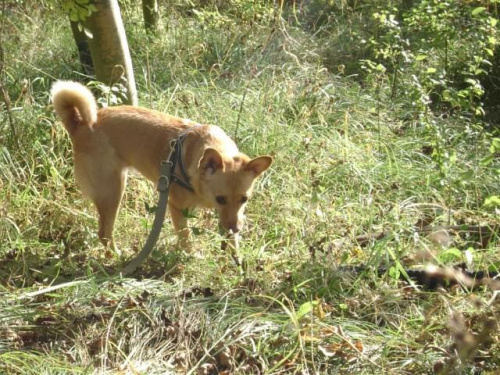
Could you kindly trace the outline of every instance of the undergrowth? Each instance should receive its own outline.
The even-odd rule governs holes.
[[[130,177],[115,230],[122,256],[106,253],[97,239],[95,210],[74,186],[70,141],[49,105],[49,86],[57,79],[83,80],[67,20],[42,4],[28,11],[18,2],[4,10],[2,37],[5,56],[2,77],[12,106],[9,112],[3,103],[0,115],[0,368],[3,373],[203,373],[495,373],[500,365],[499,337],[495,327],[499,312],[493,286],[470,291],[467,286],[432,292],[398,280],[403,268],[465,264],[469,269],[498,271],[500,261],[496,233],[485,242],[464,230],[460,235],[451,235],[446,247],[414,230],[423,225],[498,226],[496,207],[483,204],[495,194],[499,184],[498,159],[491,158],[493,134],[461,114],[427,113],[425,121],[409,112],[410,103],[390,98],[390,83],[379,77],[363,82],[325,64],[324,34],[313,32],[306,22],[297,22],[302,14],[269,5],[249,13],[247,8],[200,8],[194,13],[177,3],[162,14],[162,34],[152,39],[143,32],[139,10],[127,1],[123,10],[142,106],[221,126],[237,143],[241,150],[250,155],[271,154],[276,158],[272,168],[260,181],[248,207],[241,252],[248,264],[248,277],[243,280],[227,254],[221,252],[216,216],[200,210],[190,222],[196,255],[187,255],[175,249],[175,240],[168,217],[156,252],[132,278],[115,277],[115,272],[140,249],[151,227],[152,215],[146,208],[157,204],[154,188],[137,174]],[[361,264],[389,269],[380,276],[369,269],[357,274],[338,266]],[[386,232],[382,239],[360,243],[359,235]]]

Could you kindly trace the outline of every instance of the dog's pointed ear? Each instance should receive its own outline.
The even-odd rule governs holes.
[[[255,177],[259,176],[262,173],[270,167],[274,159],[270,156],[261,156],[253,159],[249,161],[245,169],[255,174]]]
[[[222,157],[220,153],[216,149],[210,148],[206,148],[203,155],[199,162],[198,167],[206,171],[210,171],[212,173],[220,169],[224,172],[224,165]]]

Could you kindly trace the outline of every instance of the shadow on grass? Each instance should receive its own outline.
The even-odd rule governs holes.
[[[111,277],[118,276],[120,272],[135,254],[127,257],[119,258],[109,250],[102,249],[100,255],[90,251],[72,250],[67,248],[61,252],[53,245],[49,251],[36,249],[32,247],[27,247],[23,249],[14,248],[4,253],[0,260],[0,285],[9,288],[26,288],[41,284],[46,284],[56,285],[84,277]],[[140,280],[145,279],[155,279],[169,282],[174,277],[180,274],[191,257],[175,249],[168,250],[155,250],[152,254],[130,277]]]

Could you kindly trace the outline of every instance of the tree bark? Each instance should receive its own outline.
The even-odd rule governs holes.
[[[128,44],[118,4],[118,0],[96,0],[95,3],[97,10],[85,22],[86,26],[92,34],[89,44],[97,80],[111,86],[117,83],[122,83],[125,87],[127,92],[124,101],[125,104],[138,105],[136,86]]]
[[[158,29],[159,15],[158,4],[157,0],[142,0],[143,15],[145,28],[147,32],[153,35],[157,33]]]

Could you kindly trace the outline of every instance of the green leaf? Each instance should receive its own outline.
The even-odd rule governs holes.
[[[491,164],[492,161],[495,160],[496,157],[495,154],[492,153],[492,154],[488,156],[481,160],[481,165],[486,166],[490,164]]]
[[[452,100],[451,91],[449,90],[444,90],[442,93],[442,100],[446,102],[451,102]]]
[[[500,262],[496,261],[497,262],[492,262],[488,267],[488,271],[493,272],[497,272],[500,268]]]
[[[143,218],[139,219],[140,226],[145,229],[149,229],[149,224],[147,219]]]
[[[491,144],[489,148],[490,153],[494,153],[500,150],[500,138],[494,138],[491,140]]]
[[[451,248],[446,250],[439,254],[439,260],[443,262],[451,262],[455,261],[463,259],[462,258],[462,253],[459,249],[455,248]]]
[[[419,56],[418,54],[415,58],[416,61],[422,61],[426,59],[427,57],[427,55],[421,54]]]
[[[432,74],[438,71],[436,70],[438,69],[431,67],[429,67],[426,72],[428,74]]]
[[[484,204],[485,207],[489,208],[493,208],[500,207],[500,196],[491,196],[487,198],[486,197]]]
[[[471,14],[473,15],[471,16],[475,16],[478,15],[482,13],[486,10],[486,7],[478,7],[474,9]]]
[[[320,302],[316,301],[311,301],[309,302],[303,303],[299,308],[296,315],[297,315],[297,320],[299,320],[305,316],[311,313],[316,305]]]
[[[71,21],[75,22],[79,21],[79,18],[78,9],[74,8],[72,9],[71,10],[69,16]]]
[[[457,154],[455,150],[451,150],[449,154],[449,162],[453,164],[454,163],[457,161]]]
[[[85,8],[79,8],[78,15],[79,13],[79,18],[81,21],[85,21],[85,20],[89,15],[89,13],[87,9]]]
[[[400,278],[400,272],[398,268],[399,267],[391,266],[388,272],[390,277],[397,280],[398,279]]]

